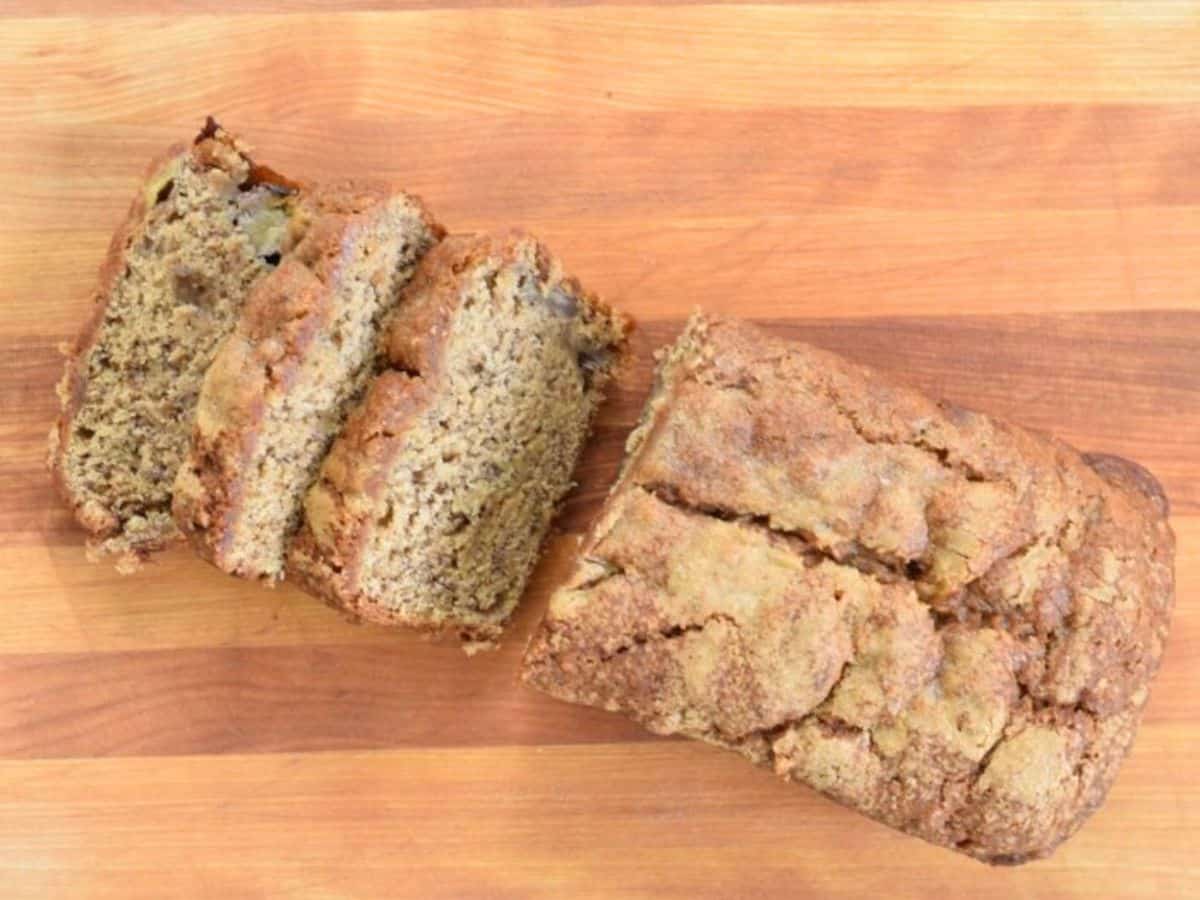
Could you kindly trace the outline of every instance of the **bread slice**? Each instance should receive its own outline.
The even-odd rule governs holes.
[[[357,399],[375,367],[380,327],[420,259],[442,232],[417,200],[382,187],[357,182],[316,187],[305,196],[301,211],[313,220],[293,252],[250,295],[237,326],[218,351],[202,387],[190,449],[175,482],[174,510],[177,523],[201,555],[231,574],[273,581],[283,576],[285,544],[299,522],[303,496],[353,400]]]
[[[624,349],[627,321],[586,293],[531,238],[452,237],[430,252],[406,292],[388,334],[389,369],[377,378],[337,439],[305,501],[306,518],[289,555],[289,573],[313,592],[363,618],[436,630],[454,629],[473,641],[495,639],[518,601],[554,512],[568,488],[602,391]]]
[[[94,298],[94,312],[68,352],[66,371],[58,389],[62,410],[50,439],[50,467],[60,490],[88,535],[91,555],[117,555],[120,570],[134,569],[141,558],[178,537],[170,512],[172,480],[186,448],[200,384],[219,343],[231,331],[249,289],[276,266],[289,247],[289,222],[296,203],[297,185],[254,163],[243,146],[211,119],[190,147],[173,147],[164,159],[153,165],[124,222],[113,237]]]
[[[1122,459],[1083,455],[1051,438],[931,400],[854,363],[735,321],[697,317],[665,359],[643,422],[631,437],[624,472],[526,652],[525,681],[559,698],[628,713],[657,733],[688,735],[732,749],[887,824],[988,862],[1012,864],[1047,855],[1101,804],[1131,743],[1166,641],[1173,596],[1173,542],[1163,493],[1149,473]]]

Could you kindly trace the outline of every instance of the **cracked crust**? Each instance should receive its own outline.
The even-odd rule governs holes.
[[[989,862],[1012,864],[1047,855],[1100,805],[1130,745],[1165,643],[1173,594],[1173,543],[1162,489],[1144,469],[1117,457],[1081,455],[1060,441],[925,398],[862,367],[805,345],[779,341],[746,324],[697,316],[667,356],[617,485],[526,654],[524,680],[559,698],[628,713],[655,732],[683,734],[725,746],[889,825]]]

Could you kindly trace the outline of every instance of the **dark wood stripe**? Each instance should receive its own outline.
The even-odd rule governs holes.
[[[1200,511],[1200,488],[1192,473],[1200,435],[1200,312],[1151,311],[1136,313],[794,320],[762,322],[775,333],[816,345],[879,368],[933,395],[1056,435],[1088,451],[1112,453],[1135,459],[1150,469],[1165,486],[1175,512],[1188,515]],[[580,488],[567,504],[562,527],[571,530],[586,528],[619,467],[625,435],[635,422],[652,379],[652,352],[678,335],[682,322],[653,322],[640,329],[635,336],[635,365],[606,411],[583,463]]]
[[[1164,484],[1176,513],[1200,513],[1200,488],[1190,472],[1200,437],[1200,311],[1146,311],[1039,315],[819,319],[765,322],[776,333],[810,342],[880,368],[936,396],[1059,435],[1083,449],[1126,456],[1145,464]],[[56,409],[52,388],[61,368],[54,341],[33,337],[14,339],[0,356],[0,428],[7,450],[0,462],[0,490],[8,500],[0,509],[0,532],[9,542],[76,542],[75,530],[52,496],[44,470],[45,436]],[[560,526],[570,532],[585,528],[616,473],[627,432],[636,421],[652,378],[652,351],[674,339],[683,321],[646,322],[634,335],[634,363],[603,413],[580,470],[580,487],[568,502]]]
[[[0,756],[17,758],[267,752],[400,747],[565,744],[645,740],[650,736],[621,717],[552,700],[517,684],[518,661],[536,604],[532,603],[502,651],[467,659],[455,644],[432,644],[411,633],[397,632],[391,645],[171,649],[159,651],[0,657]]]

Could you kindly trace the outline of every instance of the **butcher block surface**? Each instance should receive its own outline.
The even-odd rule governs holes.
[[[637,4],[220,0],[8,0],[0,8],[0,584],[0,895],[7,897],[1028,897],[1200,896],[1200,280],[1200,3],[1170,0],[975,0]],[[522,687],[515,676],[524,642],[608,487],[651,380],[653,350],[673,339],[692,308],[741,316],[880,368],[935,394],[1147,465],[1167,488],[1178,545],[1175,626],[1137,743],[1103,809],[1049,860],[995,870],[905,837],[710,747],[653,737],[617,716],[558,703]],[[590,288],[638,319],[634,362],[606,409],[537,577],[501,650],[468,658],[455,645],[348,622],[296,590],[239,583],[177,549],[132,577],[84,561],[82,536],[54,496],[43,467],[63,343],[85,317],[98,266],[150,157],[196,131],[211,112],[277,170],[309,178],[363,175],[386,178],[422,196],[452,232],[524,227],[542,238]]]

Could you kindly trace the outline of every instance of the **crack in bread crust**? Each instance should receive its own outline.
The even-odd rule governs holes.
[[[1161,490],[1144,470],[1120,460],[1085,458],[1060,442],[925,398],[831,354],[775,340],[742,323],[697,317],[661,361],[656,385],[616,485],[581,550],[576,572],[556,592],[524,659],[525,681],[560,698],[628,713],[655,732],[684,734],[727,747],[885,823],[989,862],[1009,864],[1047,855],[1101,803],[1131,742],[1166,638],[1173,593],[1172,540]]]

